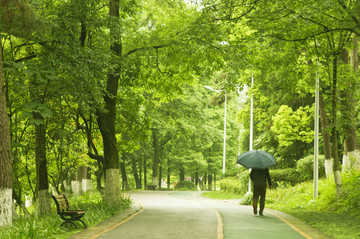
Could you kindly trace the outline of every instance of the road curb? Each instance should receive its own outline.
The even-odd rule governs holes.
[[[82,239],[95,238],[100,235],[104,232],[122,222],[133,215],[139,212],[143,209],[142,205],[138,202],[133,202],[133,203],[130,208],[126,209],[122,212],[96,225],[86,229],[78,233],[72,235],[67,239]]]

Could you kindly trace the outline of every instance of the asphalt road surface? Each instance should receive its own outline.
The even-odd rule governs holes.
[[[175,192],[153,191],[140,191],[129,194],[133,200],[141,203],[142,209],[128,218],[114,225],[109,229],[101,231],[90,238],[105,239],[113,239],[117,238],[134,239],[159,239],[163,238],[170,239],[223,239],[237,239],[239,238],[250,239],[254,238],[259,239],[273,239],[323,238],[327,238],[315,233],[312,235],[296,227],[282,218],[273,214],[270,210],[265,209],[264,216],[253,215],[251,206],[242,206],[235,202],[209,199],[200,196],[200,192]]]

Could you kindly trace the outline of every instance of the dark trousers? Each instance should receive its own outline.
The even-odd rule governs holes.
[[[259,196],[260,198],[260,213],[261,215],[263,211],[265,206],[266,187],[266,186],[266,184],[262,184],[258,185],[254,185],[253,196],[253,207],[256,209],[259,201]]]

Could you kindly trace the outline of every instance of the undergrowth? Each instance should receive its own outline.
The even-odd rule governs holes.
[[[30,239],[57,238],[66,238],[73,234],[82,230],[82,225],[75,222],[78,226],[79,229],[75,229],[73,225],[67,224],[60,227],[60,224],[64,221],[57,215],[55,206],[52,200],[52,212],[48,215],[35,219],[34,215],[24,216],[13,219],[12,226],[4,227],[0,229],[0,239],[10,239],[14,238],[19,239],[25,239],[32,238]],[[106,204],[102,199],[100,193],[96,192],[91,192],[79,197],[74,197],[68,196],[70,207],[70,209],[77,209],[86,210],[86,215],[82,218],[88,227],[95,225],[106,219],[111,217],[119,213],[131,205],[131,199],[122,196],[122,203],[120,206],[112,207]]]

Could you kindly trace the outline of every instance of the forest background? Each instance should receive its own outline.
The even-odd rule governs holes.
[[[273,153],[277,160],[276,170],[282,170],[279,179],[294,175],[296,166],[303,159],[314,154],[314,123],[315,81],[319,79],[321,127],[320,154],[324,155],[323,176],[334,178],[338,198],[342,196],[341,171],[360,170],[357,130],[359,123],[358,51],[360,26],[358,1],[329,0],[325,1],[232,1],[212,0],[198,1],[152,0],[145,1],[127,0],[26,1],[0,0],[0,82],[1,86],[0,111],[0,192],[1,226],[12,222],[12,200],[26,213],[25,197],[36,203],[36,216],[46,215],[50,210],[50,191],[61,192],[71,187],[75,193],[94,184],[108,205],[120,204],[122,190],[166,183],[166,188],[189,177],[203,190],[212,190],[220,178],[237,177],[246,171],[236,165],[236,155],[249,149],[250,135],[250,105],[252,97],[254,114],[253,148]],[[222,174],[225,97],[227,102],[226,169]],[[203,86],[209,86],[221,92],[211,92]]]

